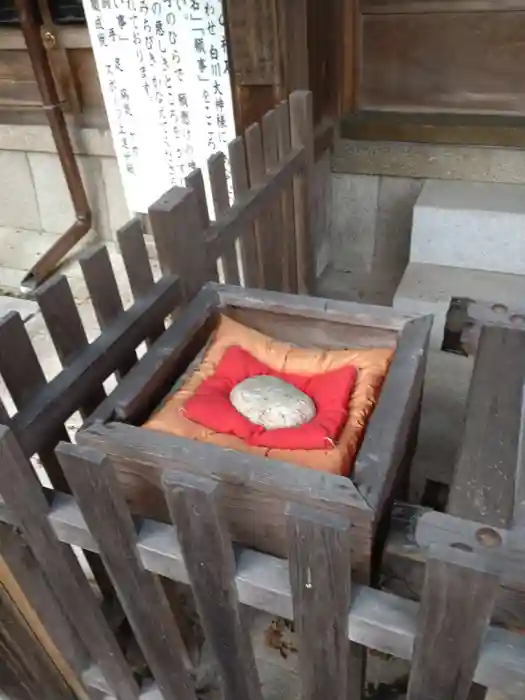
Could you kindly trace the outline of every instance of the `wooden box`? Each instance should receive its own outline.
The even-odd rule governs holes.
[[[169,469],[209,476],[221,482],[220,505],[233,540],[276,556],[287,556],[285,514],[288,503],[310,505],[350,519],[355,530],[353,568],[367,580],[370,575],[372,544],[394,496],[403,488],[416,438],[428,340],[432,317],[399,316],[390,309],[274,292],[250,290],[211,283],[203,288],[90,418],[77,436],[79,444],[96,448],[110,456],[133,513],[145,517],[170,521],[161,486],[162,473]],[[371,417],[350,478],[333,475],[152,431],[139,427],[159,404],[204,346],[217,323],[219,312],[277,339],[307,348],[392,347],[395,351],[375,409]]]

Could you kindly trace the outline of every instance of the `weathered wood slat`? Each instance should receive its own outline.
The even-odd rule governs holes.
[[[32,406],[32,401],[36,393],[46,387],[46,378],[28,334],[22,319],[18,313],[10,312],[0,320],[0,372],[19,412],[13,422],[17,419],[25,408]],[[54,445],[60,440],[69,440],[67,432],[63,424],[70,414],[61,421],[54,422],[46,434],[45,439],[38,448],[27,453],[30,457],[38,450],[42,463],[52,484],[56,488],[67,491],[67,485],[60,467],[53,452]]]
[[[48,386],[44,373],[20,315],[12,313],[5,316],[0,322],[0,371],[19,411],[11,425],[16,424],[26,408],[31,410],[38,395],[46,390]],[[23,433],[15,431],[28,457],[36,452],[53,486],[61,491],[70,492],[61,467],[54,452],[54,448],[59,441],[69,441],[69,436],[63,422],[80,406],[80,402],[67,414],[63,415],[57,420],[49,424],[40,444],[32,448],[24,441]],[[111,586],[99,559],[88,554],[88,562],[103,595],[108,596],[112,594]],[[89,390],[82,396],[90,396]]]
[[[33,632],[5,589],[0,583],[0,658],[1,662],[0,683],[0,692],[2,696],[22,700],[32,700],[36,697],[40,700],[78,700],[43,648],[35,637]]]
[[[6,585],[5,564],[9,568],[9,572],[15,579],[26,600],[26,604],[31,605],[31,613],[37,617],[37,622],[33,617],[29,618],[36,635],[48,649],[50,645],[45,640],[46,636],[64,660],[69,667],[63,670],[64,676],[80,678],[82,673],[90,664],[89,656],[85,646],[64,613],[59,601],[54,595],[42,571],[31,550],[20,534],[12,526],[0,523],[0,580]]]
[[[179,540],[206,637],[217,661],[224,697],[233,699],[262,700],[262,695],[249,634],[243,623],[235,583],[235,560],[228,532],[218,513],[218,503],[216,494],[220,486],[215,480],[168,471],[162,480],[172,520],[176,525]]]
[[[186,188],[187,187],[194,190],[197,198],[199,214],[199,219],[202,229],[205,230],[209,227],[210,219],[205,188],[202,172],[200,169],[194,169],[185,179]]]
[[[99,665],[114,693],[122,700],[137,700],[138,688],[110,629],[107,624],[91,589],[72,551],[62,546],[52,530],[48,517],[49,507],[30,464],[10,430],[0,426],[0,446],[2,457],[0,468],[0,492],[7,505],[17,516],[17,524],[30,547],[44,574],[62,604],[63,609],[93,658]]]
[[[364,312],[362,304],[352,302],[340,301],[305,295],[286,294],[254,289],[240,290],[234,287],[210,284],[209,287],[216,290],[222,303],[228,306],[279,313],[307,319],[324,319],[333,322],[396,331],[401,331],[407,323],[413,320],[413,316],[399,314],[388,307],[372,306],[367,306]]]
[[[199,348],[195,348],[195,337],[200,338],[201,331],[218,305],[218,297],[214,290],[205,288],[184,308],[176,323],[171,325],[142,358],[132,371],[120,382],[111,395],[92,415],[86,425],[98,420],[103,422],[116,418],[127,422],[136,420],[147,409],[152,410],[162,398],[159,394],[171,377],[173,383],[175,379],[185,368]],[[202,338],[203,345],[206,340]]]
[[[208,168],[212,195],[215,213],[215,218],[219,219],[230,207],[228,188],[225,165],[225,158],[222,153],[218,153],[208,158]],[[225,282],[229,284],[238,285],[240,281],[235,247],[234,243],[227,241],[220,259],[222,264]]]
[[[58,447],[57,454],[81,509],[91,533],[98,544],[101,556],[111,577],[123,608],[142,649],[147,662],[165,698],[195,700],[193,685],[183,659],[186,652],[181,636],[158,578],[144,569],[136,550],[136,537],[133,522],[109,460],[101,453],[84,448],[63,444]]]
[[[310,508],[292,505],[287,512],[290,577],[293,597],[294,619],[299,638],[299,661],[302,700],[323,700],[327,697],[344,700],[348,697],[347,688],[348,632],[347,625],[351,588],[350,536],[351,524],[349,520],[326,515]]]
[[[66,277],[62,275],[58,275],[39,287],[35,293],[38,304],[59,358],[63,366],[69,365],[88,345],[88,339],[73,296],[72,290]],[[81,415],[86,418],[106,397],[102,384],[91,391],[82,402],[80,406]]]
[[[434,700],[467,700],[475,672],[485,633],[488,627],[500,579],[479,555],[447,547],[437,547],[431,548],[426,567],[425,580],[419,614],[407,696],[407,700],[427,700],[430,691]]]
[[[283,265],[283,277],[284,287],[282,291],[298,293],[297,280],[296,246],[294,214],[293,183],[283,185],[281,197],[283,250],[284,254]],[[277,118],[278,144],[279,158],[281,162],[285,160],[291,150],[290,116],[288,102],[284,101],[276,108]]]
[[[295,91],[290,96],[289,101],[292,148],[305,148],[305,168],[294,176],[294,213],[298,278],[298,290],[302,293],[308,293],[313,291],[315,280],[314,253],[310,225],[311,187],[314,155],[313,150],[313,128],[312,95],[306,91]]]
[[[232,184],[234,195],[234,203],[244,198],[249,188],[245,145],[243,137],[239,136],[229,144],[229,159],[232,178]],[[242,281],[245,287],[256,287],[258,283],[258,271],[257,254],[254,227],[248,224],[245,231],[236,241],[237,248],[242,264]]]
[[[13,427],[25,453],[29,456],[43,449],[49,440],[50,433],[76,411],[92,387],[104,380],[114,371],[122,355],[130,347],[137,347],[148,335],[152,327],[176,308],[181,299],[180,284],[177,278],[169,276],[158,281],[148,294],[123,313],[119,319],[56,377],[32,397],[31,403],[17,414],[13,422]]]
[[[82,256],[79,261],[91,299],[100,328],[103,332],[110,327],[119,317],[123,311],[122,301],[106,244],[100,244],[96,249]],[[116,374],[119,378],[126,375],[136,362],[137,358],[134,348],[130,348],[129,352],[125,352],[119,360]]]
[[[119,246],[124,262],[131,289],[135,300],[145,295],[154,284],[154,280],[146,245],[144,227],[141,219],[137,216],[117,231],[117,235]],[[153,342],[164,332],[164,325],[161,321],[148,335],[148,344]]]
[[[525,378],[525,331],[493,326],[485,326],[482,331],[468,396],[466,417],[463,437],[454,473],[447,509],[450,514],[482,522],[495,527],[508,527],[512,521],[514,506],[514,484],[517,464],[522,402],[522,389]]]
[[[382,388],[379,400],[369,422],[363,443],[357,457],[353,474],[354,481],[364,497],[376,513],[376,519],[381,516],[383,507],[388,497],[392,492],[395,480],[399,475],[399,466],[403,457],[415,414],[421,398],[426,362],[426,354],[433,320],[433,316],[425,316],[418,319],[408,322],[401,333],[395,355]]]
[[[198,190],[177,187],[173,187],[149,208],[149,219],[158,253],[159,260],[164,274],[178,274],[182,282],[187,300],[192,298],[210,277],[205,230],[202,226],[202,205],[199,201]]]
[[[411,658],[416,631],[418,604],[410,600],[364,586],[355,583],[349,616],[348,639],[354,642],[405,659]],[[236,558],[237,567],[235,580],[240,602],[271,614],[293,619],[292,598],[288,561],[252,550],[238,548]],[[476,682],[512,696],[522,697],[525,692],[525,669],[523,662],[525,651],[525,636],[496,627],[490,627],[483,643],[475,676]],[[155,573],[188,583],[189,579],[176,533],[172,525],[147,520],[142,522],[138,533],[137,548],[145,568]],[[62,541],[98,552],[98,546],[91,535],[78,506],[71,496],[58,493],[51,505],[48,520],[56,535]],[[0,519],[14,524],[18,520],[0,497]]]
[[[264,248],[264,253],[268,262],[266,266],[268,274],[267,289],[280,291],[284,290],[283,274],[284,242],[281,203],[280,195],[276,195],[272,202],[268,202],[268,212],[266,218],[267,231]],[[268,176],[278,168],[279,163],[278,120],[276,110],[271,110],[264,115],[262,122],[263,147],[265,171]]]
[[[265,172],[264,157],[261,128],[259,124],[253,124],[245,131],[245,142],[250,190],[253,192],[255,188],[262,186],[265,180]],[[266,259],[267,243],[267,239],[269,232],[265,209],[259,212],[254,225],[254,229],[257,253],[259,287],[264,289],[268,287],[267,281],[268,273],[268,266],[270,262]]]

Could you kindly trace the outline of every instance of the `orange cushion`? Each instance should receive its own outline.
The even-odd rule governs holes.
[[[347,419],[349,398],[357,378],[357,370],[352,364],[327,373],[312,375],[281,373],[260,362],[249,353],[238,346],[232,346],[226,349],[214,374],[203,381],[181,409],[186,418],[221,433],[226,433],[240,438],[248,444],[272,448],[297,449],[331,449]],[[235,409],[230,399],[230,394],[234,387],[244,380],[259,376],[276,377],[297,389],[311,399],[315,406],[315,414],[311,420],[296,426],[267,429],[251,421]]]
[[[221,315],[218,326],[204,355],[201,363],[183,384],[143,426],[149,429],[164,432],[230,449],[247,452],[335,474],[348,475],[361,442],[367,421],[375,405],[394,350],[387,348],[332,350],[299,348],[271,338]],[[232,346],[239,346],[277,372],[296,374],[321,374],[352,364],[359,370],[357,380],[349,401],[348,419],[333,449],[319,450],[281,449],[247,445],[241,438],[217,432],[184,418],[182,406],[191,397],[202,382],[213,375],[226,349]]]

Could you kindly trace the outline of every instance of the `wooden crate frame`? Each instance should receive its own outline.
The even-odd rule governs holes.
[[[303,503],[349,518],[354,529],[353,544],[354,569],[364,583],[370,579],[372,547],[380,523],[384,520],[393,497],[406,476],[417,427],[431,317],[400,316],[387,309],[356,304],[209,284],[193,300],[174,323],[91,416],[87,424],[77,435],[78,443],[107,453],[116,466],[133,511],[142,516],[169,519],[160,487],[162,472],[178,463],[179,469],[214,478],[222,484],[221,506],[235,540],[275,555],[286,556],[286,541],[284,515],[287,503]],[[159,403],[208,339],[219,311],[274,337],[301,345],[327,347],[385,346],[394,348],[394,356],[360,450],[350,479],[307,469],[147,430],[137,427]]]

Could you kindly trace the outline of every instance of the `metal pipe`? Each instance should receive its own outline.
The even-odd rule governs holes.
[[[54,271],[60,262],[76,243],[80,241],[91,228],[92,214],[75,156],[46,50],[43,44],[40,29],[40,24],[36,7],[31,0],[15,0],[21,26],[30,59],[42,99],[44,109],[58,153],[75,213],[76,220],[68,229],[35,264],[21,282],[21,286],[24,291],[32,291]]]

